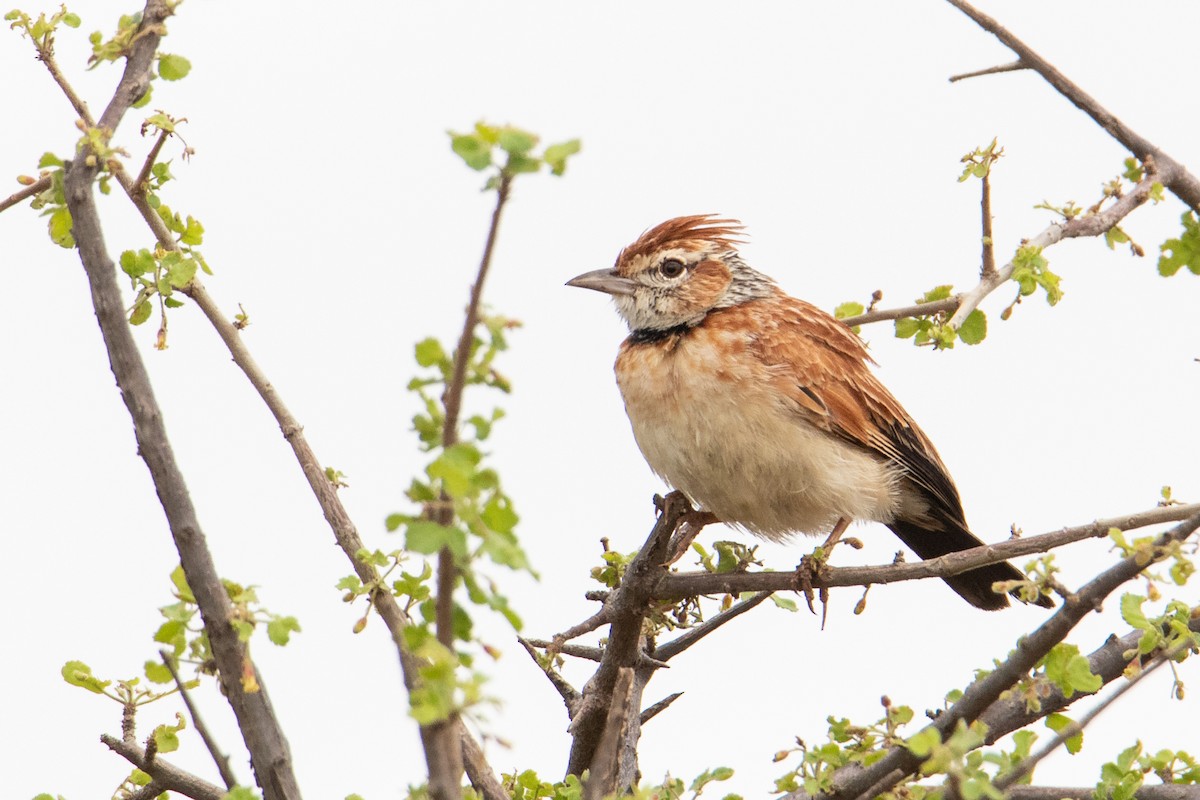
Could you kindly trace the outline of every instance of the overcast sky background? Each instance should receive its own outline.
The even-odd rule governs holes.
[[[561,285],[582,271],[606,266],[640,231],[673,215],[717,212],[747,223],[746,259],[792,293],[826,308],[882,290],[885,305],[906,304],[937,283],[972,286],[979,261],[978,183],[956,184],[960,155],[997,137],[1007,153],[994,176],[995,237],[1002,259],[1051,220],[1039,201],[1092,203],[1127,154],[1032,72],[947,83],[948,75],[1010,61],[1012,55],[948,4],[867,2],[585,4],[489,3],[184,3],[161,50],[190,58],[193,73],[181,83],[156,82],[152,106],[189,119],[183,133],[197,154],[184,164],[176,141],[166,203],[206,225],[204,254],[217,273],[206,284],[231,317],[241,302],[252,319],[244,339],[301,421],[321,460],[349,476],[342,497],[370,546],[398,547],[382,524],[423,462],[410,433],[412,346],[419,338],[456,336],[493,200],[449,149],[445,129],[511,121],[555,141],[581,136],[584,148],[565,176],[519,179],[501,233],[486,302],[525,323],[498,366],[514,383],[512,397],[468,396],[469,409],[507,409],[490,448],[522,518],[519,533],[543,579],[500,574],[533,636],[550,636],[595,610],[583,597],[604,535],[620,550],[635,550],[652,524],[651,495],[664,489],[637,453],[610,370],[624,328],[605,298]],[[8,551],[0,563],[5,695],[0,747],[7,796],[105,797],[129,771],[97,738],[119,730],[119,708],[62,682],[60,665],[80,658],[105,678],[141,674],[177,558],[107,363],[76,254],[50,244],[43,220],[23,206],[0,215],[0,255],[10,286],[0,297],[4,368],[0,479]],[[1003,324],[1007,287],[986,301],[991,333],[984,345],[937,354],[893,339],[890,322],[864,330],[885,381],[934,440],[958,483],[973,530],[995,541],[1015,523],[1029,534],[1152,507],[1165,483],[1184,501],[1200,498],[1196,461],[1200,278],[1155,274],[1157,244],[1178,233],[1182,205],[1172,198],[1136,212],[1124,227],[1149,253],[1143,260],[1094,240],[1067,242],[1046,252],[1067,293],[1057,309],[1032,296]],[[169,351],[153,351],[154,323],[136,331],[220,573],[256,586],[268,609],[297,616],[304,629],[285,650],[256,639],[254,649],[309,797],[395,798],[424,772],[392,648],[378,619],[359,637],[349,631],[362,608],[343,606],[333,584],[350,572],[271,417],[201,316],[190,305],[171,316]],[[835,590],[825,632],[816,617],[761,607],[689,652],[650,685],[648,702],[677,690],[686,695],[645,730],[641,764],[647,780],[730,765],[738,774],[720,789],[762,798],[788,766],[770,761],[797,736],[819,743],[829,714],[871,722],[883,693],[922,712],[1000,656],[1046,615],[1035,607],[988,615],[968,607],[937,580],[874,588],[864,616],[849,614],[860,593]],[[1176,33],[1200,29],[1200,5],[1187,2],[1021,2],[984,7],[1135,129],[1193,169],[1200,170],[1193,53]],[[494,767],[561,775],[568,745],[563,704],[502,625],[480,613],[488,639],[505,651],[489,689],[507,703],[481,723]],[[46,149],[67,156],[77,137],[72,109],[15,32],[0,39],[7,113],[0,135],[0,174],[13,192]],[[1100,764],[1134,741],[1200,751],[1196,701],[1169,702],[1170,674],[1163,670],[1088,730],[1083,755],[1059,755],[1038,769],[1038,783],[1092,784]],[[98,114],[120,74],[111,64],[86,73],[87,32],[111,29],[134,5],[95,0],[76,8],[85,24],[58,37],[61,66]],[[119,192],[101,202],[109,251],[151,246],[151,238]],[[1060,551],[1064,582],[1075,586],[1113,561],[1104,541]],[[209,686],[202,707],[245,783],[251,780],[228,708]],[[837,554],[840,564],[888,562],[899,544],[886,529],[861,528],[866,550]],[[1086,652],[1125,629],[1114,602],[1071,637]],[[114,139],[140,162],[149,144],[136,133],[146,110],[129,115]],[[200,742],[190,731],[175,761],[216,781]],[[789,569],[814,543],[760,548],[768,566]],[[168,699],[139,714],[141,736],[180,708]]]

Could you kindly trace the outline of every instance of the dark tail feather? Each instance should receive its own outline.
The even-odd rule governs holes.
[[[922,559],[934,558],[986,544],[961,526],[948,520],[944,521],[944,529],[934,530],[906,520],[897,520],[887,526]],[[999,610],[1009,606],[1008,596],[992,591],[992,585],[997,582],[1024,579],[1024,574],[1007,562],[999,562],[943,579],[951,588],[973,606],[986,610]],[[1041,607],[1054,607],[1053,602],[1049,598],[1041,597],[1035,603]]]

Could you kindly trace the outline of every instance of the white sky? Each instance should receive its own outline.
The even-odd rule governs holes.
[[[449,151],[445,131],[483,118],[585,143],[563,180],[542,176],[518,181],[497,250],[487,302],[526,323],[500,365],[516,386],[492,446],[542,582],[502,575],[531,636],[550,636],[595,610],[582,598],[603,535],[624,551],[639,546],[652,522],[650,495],[662,489],[636,451],[609,368],[624,330],[603,297],[561,286],[573,274],[604,266],[644,228],[676,214],[715,212],[742,218],[752,239],[743,254],[790,292],[827,308],[882,288],[887,305],[907,303],[938,282],[969,287],[978,268],[978,184],[956,184],[959,156],[997,135],[1007,154],[993,181],[999,254],[1050,221],[1031,206],[1045,199],[1090,204],[1126,153],[1034,74],[1006,74],[949,85],[947,75],[1009,61],[1010,54],[945,3],[847,3],[353,3],[339,11],[286,2],[184,4],[162,49],[191,58],[193,73],[180,84],[157,83],[152,106],[186,118],[192,163],[175,160],[166,202],[204,222],[211,291],[231,316],[242,302],[253,320],[245,340],[300,419],[321,460],[350,476],[343,498],[370,545],[397,547],[381,524],[422,462],[409,432],[412,343],[427,335],[454,336],[481,248],[492,197]],[[22,206],[0,215],[0,254],[11,288],[0,295],[4,367],[0,492],[8,527],[0,574],[5,649],[0,754],[8,796],[104,797],[129,769],[97,741],[120,728],[116,705],[63,684],[60,665],[79,658],[108,678],[140,673],[177,558],[106,362],[77,256],[48,242],[43,221]],[[992,332],[983,346],[938,354],[893,340],[889,323],[865,330],[886,382],[940,447],[978,534],[1000,540],[1014,521],[1029,534],[1153,506],[1164,483],[1185,501],[1200,498],[1196,458],[1200,279],[1185,273],[1167,282],[1155,273],[1157,244],[1177,232],[1180,202],[1139,210],[1125,227],[1152,255],[1138,261],[1097,241],[1068,242],[1047,252],[1067,295],[1056,309],[1033,297],[1001,324],[1007,290],[987,301]],[[257,584],[269,609],[298,616],[304,629],[285,650],[257,642],[254,652],[282,719],[307,796],[389,798],[422,779],[422,762],[383,625],[350,635],[360,609],[343,607],[332,584],[349,571],[272,420],[203,319],[191,306],[173,315],[169,351],[152,351],[153,325],[138,331],[174,444],[222,575]],[[866,615],[851,617],[856,591],[835,592],[827,630],[814,617],[762,607],[697,647],[651,684],[648,701],[681,689],[686,695],[645,730],[641,766],[648,779],[726,764],[738,772],[722,789],[761,798],[785,767],[769,760],[797,736],[822,741],[826,714],[875,720],[881,693],[922,711],[1008,650],[1045,612],[1025,607],[989,616],[968,607],[938,582],[875,588]],[[987,9],[1137,130],[1196,171],[1200,162],[1191,80],[1195,54],[1171,33],[1200,27],[1200,5],[1184,2],[1078,2],[988,2]],[[495,767],[561,775],[569,742],[562,703],[500,624],[486,633],[504,652],[490,689],[508,702],[482,726],[513,746],[487,745]],[[0,48],[8,113],[0,138],[0,177],[33,172],[43,150],[67,154],[76,138],[72,112],[24,41],[10,33]],[[1045,763],[1039,783],[1090,784],[1099,764],[1135,740],[1198,751],[1195,699],[1169,703],[1166,672],[1134,692],[1149,711],[1113,710],[1088,733],[1084,754]],[[86,35],[134,6],[97,0],[78,7],[85,25],[57,43],[62,66],[98,113],[120,73],[110,65],[85,74]],[[101,203],[111,253],[152,242],[122,197]],[[1113,560],[1102,541],[1061,551],[1064,580],[1074,586]],[[867,528],[863,553],[840,552],[840,563],[885,563],[898,546],[886,529]],[[1124,627],[1112,604],[1072,638],[1087,652]],[[203,705],[226,750],[239,746],[227,707],[210,691]],[[190,734],[177,762],[216,780],[198,739]],[[812,544],[760,549],[771,566],[789,569]],[[115,137],[140,160],[146,148],[134,113]],[[166,700],[140,716],[142,735],[177,710]],[[497,398],[474,395],[470,408],[490,408]]]

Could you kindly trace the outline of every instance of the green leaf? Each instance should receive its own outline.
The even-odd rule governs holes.
[[[430,337],[417,343],[415,347],[415,358],[420,367],[429,367],[447,362],[448,357],[441,343],[436,338]]]
[[[62,676],[67,683],[83,688],[94,693],[100,694],[104,693],[104,689],[110,685],[112,681],[101,680],[93,675],[90,667],[81,661],[73,660],[65,663],[61,670]]]
[[[285,616],[281,617],[277,617],[268,622],[267,629],[268,638],[273,643],[279,646],[283,646],[289,643],[291,632],[300,632],[301,628],[296,618],[292,616]]]
[[[1103,686],[1103,678],[1092,673],[1087,658],[1081,655],[1078,646],[1066,643],[1060,643],[1053,648],[1042,661],[1047,678],[1062,691],[1066,698],[1071,698],[1076,692],[1093,693]]]
[[[158,749],[159,753],[169,753],[178,750],[179,744],[178,732],[186,728],[186,721],[182,715],[177,714],[177,724],[173,726],[164,724],[156,727],[152,734]]]
[[[198,267],[197,263],[191,258],[182,257],[178,259],[172,259],[170,263],[165,258],[163,264],[167,267],[166,278],[172,288],[182,288],[188,285],[194,278]]]
[[[1056,733],[1060,734],[1073,724],[1073,720],[1058,712],[1055,712],[1048,715],[1046,719],[1046,726]],[[1065,745],[1069,753],[1073,755],[1078,753],[1082,749],[1083,739],[1083,733],[1081,731],[1064,740]]]
[[[240,786],[236,786],[228,792],[222,796],[221,800],[259,800],[259,794],[250,788]]]
[[[1124,594],[1121,598],[1120,605],[1121,615],[1125,622],[1135,628],[1147,631],[1152,626],[1141,608],[1147,598],[1132,594]]]
[[[1182,215],[1181,220],[1184,229],[1180,237],[1166,240],[1160,245],[1161,254],[1158,263],[1158,272],[1165,277],[1174,276],[1184,265],[1194,274],[1200,275],[1200,220],[1189,210]]]
[[[186,576],[181,565],[177,565],[170,575],[170,579],[181,601],[192,604],[195,604],[195,598],[187,583]]]
[[[168,667],[159,661],[151,660],[147,660],[144,664],[144,673],[148,680],[157,684],[168,684],[172,683],[174,679]]]
[[[799,609],[798,605],[794,599],[783,597],[773,593],[770,598],[778,608],[794,613],[798,611]]]
[[[511,155],[524,155],[534,148],[538,141],[538,137],[532,133],[513,127],[505,127],[499,131],[497,143],[504,150]]]
[[[510,153],[505,166],[505,170],[511,174],[536,173],[540,168],[542,164],[541,160],[536,158],[514,153]]]
[[[186,219],[186,226],[180,238],[180,242],[185,245],[194,246],[199,245],[203,243],[203,238],[204,228],[200,222],[189,215]]]
[[[548,146],[543,153],[543,159],[549,165],[551,173],[556,176],[564,175],[568,158],[581,151],[581,142],[578,138],[565,142]]]
[[[848,301],[837,306],[834,310],[834,315],[838,320],[863,314],[866,308],[860,303],[852,301]],[[903,339],[908,337],[899,337]]]
[[[913,754],[923,758],[927,757],[932,752],[934,747],[938,746],[942,741],[941,736],[936,729],[928,728],[921,731],[906,741],[905,745]]]
[[[174,81],[179,80],[187,76],[191,68],[191,64],[189,60],[182,56],[170,54],[160,54],[158,67],[160,76],[167,81]]]
[[[51,152],[47,151],[42,156],[37,165],[39,169],[51,167],[62,167],[65,163],[57,156]]]
[[[492,164],[491,146],[475,134],[455,134],[451,132],[451,150],[460,157],[473,170],[480,171]]]
[[[987,333],[987,322],[985,314],[980,309],[975,309],[967,317],[958,331],[959,338],[967,345],[976,345],[983,341]]]
[[[917,302],[921,304],[935,302],[946,299],[950,297],[953,289],[953,285],[939,285],[928,291]]]
[[[906,317],[895,320],[895,337],[904,339],[911,338],[917,334],[921,328],[921,321],[915,318],[910,317]]]
[[[443,525],[427,520],[420,520],[409,524],[407,528],[405,544],[407,550],[428,555],[439,552],[442,547],[448,547],[457,558],[465,558],[467,554],[466,533],[460,529]]]
[[[68,209],[64,206],[58,208],[51,214],[48,224],[49,235],[52,241],[61,247],[69,249],[75,247],[75,241],[72,234],[72,218]]]
[[[81,23],[80,17],[74,13],[65,13],[62,18],[62,22],[69,27],[74,28],[78,28]]]
[[[151,304],[147,296],[143,295],[136,302],[130,313],[129,322],[134,325],[139,325],[145,323],[149,318],[152,312]]]
[[[482,512],[481,517],[486,525],[492,530],[501,533],[507,533],[512,531],[519,519],[518,515],[512,508],[510,498],[499,494],[492,497],[485,506]]]

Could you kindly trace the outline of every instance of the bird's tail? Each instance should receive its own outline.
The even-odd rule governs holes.
[[[934,558],[986,544],[960,524],[950,519],[938,520],[943,526],[938,530],[906,520],[895,520],[887,526],[922,559]],[[1024,579],[1024,574],[1007,562],[999,562],[944,578],[945,582],[957,593],[975,607],[986,610],[999,610],[1009,606],[1008,596],[992,591],[992,585],[997,582]],[[1039,597],[1035,604],[1045,607],[1053,607],[1054,603],[1047,597]]]

